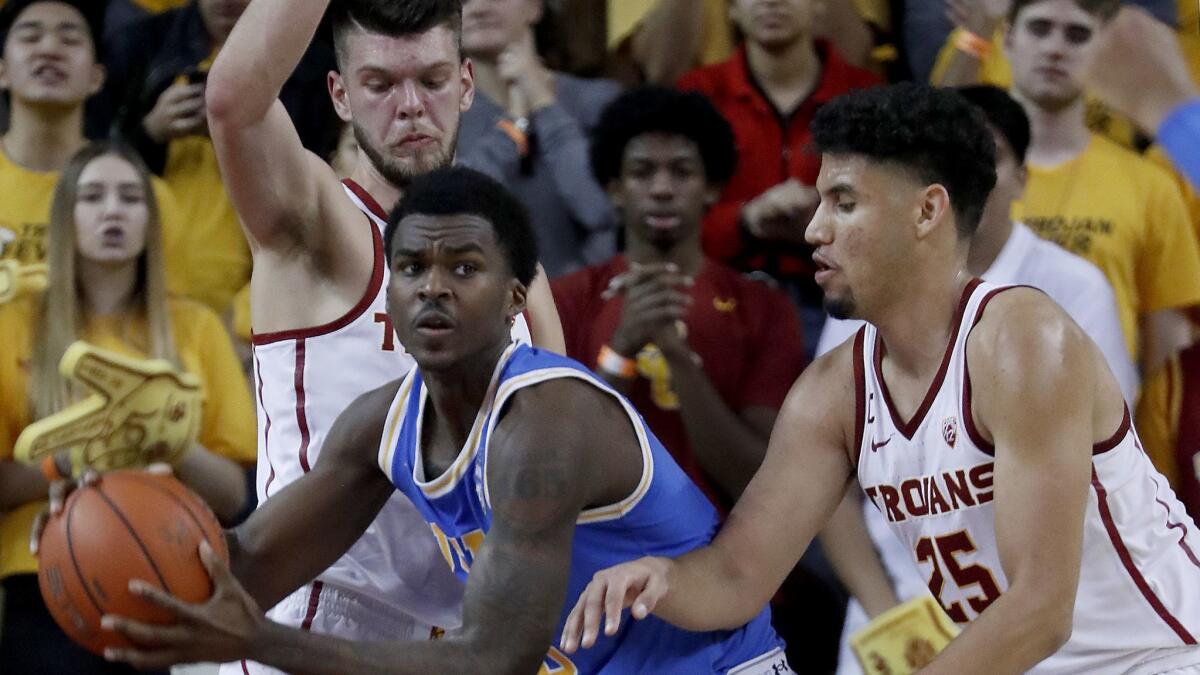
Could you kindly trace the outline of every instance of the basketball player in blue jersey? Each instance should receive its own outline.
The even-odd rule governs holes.
[[[406,377],[360,397],[339,418],[326,441],[322,462],[260,507],[245,524],[227,534],[232,558],[229,569],[204,547],[200,552],[216,586],[209,602],[191,606],[139,583],[134,591],[174,612],[177,623],[159,627],[110,616],[104,621],[138,646],[106,655],[145,669],[184,662],[248,659],[292,673],[663,673],[769,675],[791,673],[764,603],[740,627],[705,633],[687,632],[653,618],[633,623],[572,660],[552,646],[575,599],[598,569],[647,555],[676,556],[707,544],[717,529],[717,513],[623,398],[581,364],[561,356],[512,343],[508,328],[525,306],[527,289],[536,272],[536,242],[523,207],[493,180],[468,169],[439,169],[412,182],[392,215],[386,237],[389,260],[388,314],[418,366]],[[466,583],[463,630],[442,640],[359,643],[300,631],[266,620],[259,609],[264,599],[302,583],[344,553],[397,488],[409,498],[426,519],[451,569]]]

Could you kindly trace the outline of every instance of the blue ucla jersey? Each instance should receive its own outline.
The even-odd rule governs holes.
[[[621,402],[636,432],[643,459],[643,476],[634,492],[619,503],[583,511],[577,520],[566,599],[555,635],[559,635],[571,607],[598,570],[645,556],[675,557],[710,543],[718,527],[718,513],[647,428],[630,403],[578,362],[550,352],[514,345],[502,355],[465,447],[445,474],[427,481],[420,452],[421,421],[428,394],[415,367],[403,381],[389,412],[379,455],[380,466],[429,523],[450,568],[465,582],[477,553],[491,527],[492,515],[485,476],[490,438],[506,402],[520,389],[553,379],[573,378],[610,394]],[[762,658],[780,658],[782,643],[770,624],[769,610],[765,610],[738,630],[700,633],[681,630],[654,617],[625,623],[614,637],[601,636],[596,645],[568,658],[552,646],[540,674],[721,673]]]

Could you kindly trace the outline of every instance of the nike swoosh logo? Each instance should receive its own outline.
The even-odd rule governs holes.
[[[888,437],[885,441],[881,442],[872,442],[872,451],[874,452],[888,444],[892,439],[892,437]]]

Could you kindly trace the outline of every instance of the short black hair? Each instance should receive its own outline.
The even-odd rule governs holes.
[[[0,50],[7,45],[9,33],[19,15],[33,5],[44,2],[56,2],[67,5],[77,10],[83,17],[89,29],[91,41],[96,62],[101,63],[103,56],[102,44],[103,36],[103,26],[106,3],[95,0],[7,0],[0,12]]]
[[[724,184],[732,176],[737,159],[734,135],[731,126],[704,95],[696,92],[683,92],[658,86],[645,86],[627,91],[611,102],[603,111],[593,133],[590,157],[593,175],[602,187],[619,176],[626,146],[634,138],[652,132],[686,137],[697,145],[703,162],[707,182],[712,185]]]
[[[816,150],[822,154],[857,155],[898,164],[913,170],[922,181],[941,184],[949,194],[960,236],[970,237],[977,227],[987,198],[996,183],[995,143],[982,112],[953,90],[912,83],[900,83],[853,92],[834,99],[819,110],[811,125]]]
[[[987,118],[989,125],[1000,133],[1013,151],[1018,164],[1024,164],[1031,136],[1029,119],[1023,107],[1004,90],[990,85],[974,85],[958,88],[958,92],[969,102],[981,110]]]
[[[1114,17],[1119,10],[1121,4],[1121,0],[1074,0],[1075,4],[1086,12],[1105,22]],[[1009,10],[1008,19],[1010,23],[1015,23],[1020,12],[1027,7],[1043,0],[1012,0]]]
[[[333,0],[328,13],[332,28],[335,53],[340,69],[345,47],[345,35],[354,28],[360,28],[365,31],[397,38],[418,35],[441,25],[449,27],[456,37],[461,56],[462,0]]]
[[[499,243],[504,250],[514,276],[527,287],[537,275],[538,252],[537,241],[527,209],[500,184],[483,173],[464,167],[443,167],[417,177],[407,186],[401,199],[390,215],[385,233],[385,247],[389,264],[392,256],[392,245],[399,223],[407,216],[417,214],[434,216],[468,214],[482,218],[492,225]]]

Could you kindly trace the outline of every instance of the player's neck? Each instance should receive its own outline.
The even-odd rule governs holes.
[[[71,109],[32,108],[14,100],[10,113],[10,128],[2,138],[3,149],[9,160],[20,166],[34,171],[47,172],[60,171],[71,157],[87,143],[82,131],[83,109],[81,105]]]
[[[627,261],[632,264],[674,263],[684,275],[697,275],[705,262],[703,252],[698,241],[694,239],[687,239],[679,241],[666,249],[655,246],[650,243],[629,236],[627,230],[625,256]],[[697,240],[699,235],[697,230]]]
[[[1075,159],[1085,151],[1091,139],[1091,133],[1086,124],[1086,103],[1082,95],[1074,102],[1062,108],[1050,109],[1026,102],[1024,106],[1030,118],[1031,141],[1027,153],[1027,163],[1036,166],[1051,167]]]
[[[385,178],[361,149],[359,149],[355,166],[349,177],[367,192],[386,212],[390,212],[402,195],[402,189]]]
[[[949,271],[938,274],[913,278],[907,288],[897,290],[896,301],[885,315],[871,319],[878,329],[886,348],[886,357],[893,369],[907,376],[924,378],[933,373],[940,367],[948,341],[954,329],[953,323],[965,288],[972,277],[963,267],[961,261],[951,267],[940,265],[930,267]]]
[[[433,412],[458,446],[464,444],[487,394],[496,365],[507,345],[495,345],[477,354],[463,357],[451,368],[444,370],[430,370],[422,367],[421,375],[428,393]]]
[[[985,211],[985,216],[972,239],[967,259],[967,272],[973,276],[981,276],[992,266],[1011,236],[1013,229],[1013,224],[1007,213],[1000,213],[993,216]]]
[[[135,262],[115,266],[95,263],[80,258],[76,258],[80,297],[85,313],[92,316],[107,316],[121,313],[128,305],[136,288],[138,270]]]

